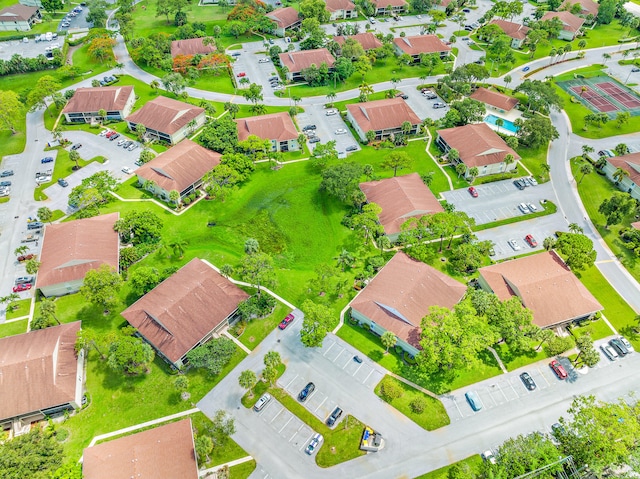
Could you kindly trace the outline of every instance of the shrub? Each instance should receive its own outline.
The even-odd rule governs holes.
[[[423,413],[426,408],[427,404],[425,399],[422,397],[416,397],[411,401],[409,405],[413,413],[419,414]]]
[[[382,397],[385,401],[390,402],[395,399],[399,398],[403,396],[403,392],[401,388],[393,381],[386,379],[382,382],[380,389],[380,393]]]
[[[562,337],[556,336],[550,340],[549,340],[545,346],[545,350],[549,356],[556,356],[570,349],[574,346],[573,340],[569,337]]]

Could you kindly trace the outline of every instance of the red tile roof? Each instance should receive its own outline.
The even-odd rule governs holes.
[[[365,195],[368,202],[377,204],[383,209],[378,219],[384,228],[385,234],[393,234],[401,232],[401,225],[410,218],[444,211],[441,205],[416,172],[408,175],[376,181],[361,183],[360,188]]]
[[[136,124],[141,124],[150,129],[171,135],[179,130],[204,113],[204,109],[190,104],[172,99],[163,96],[160,96],[148,102],[135,112],[126,118],[126,120]]]
[[[179,55],[190,55],[201,54],[205,55],[216,51],[216,47],[215,44],[204,45],[204,38],[191,38],[193,39],[177,40],[171,42],[171,56],[175,57]]]
[[[78,88],[72,97],[62,110],[62,113],[93,112],[97,112],[101,109],[108,111],[120,111],[124,109],[133,91],[133,86],[114,86],[110,87],[86,88]]]
[[[290,72],[298,72],[313,65],[319,67],[322,63],[326,63],[331,68],[335,62],[334,58],[326,48],[321,48],[319,49],[280,53],[279,56],[282,65],[287,67]]]
[[[289,114],[284,112],[272,114],[236,119],[238,134],[238,138],[241,142],[251,135],[255,135],[263,139],[283,141],[297,139],[299,134]]]
[[[112,213],[95,217],[54,224],[46,225],[40,259],[41,263],[37,276],[36,287],[39,288],[83,279],[89,270],[97,269],[103,264],[111,265],[117,271],[119,263],[119,235],[112,229],[119,217],[119,213]]]
[[[640,230],[640,221],[632,223],[631,222],[631,227],[636,228],[634,229]]]
[[[576,16],[567,11],[562,11],[558,12],[549,12],[545,13],[541,19],[541,21],[550,20],[554,18],[557,18],[561,20],[563,24],[563,29],[570,32],[575,34],[581,28],[585,21],[584,19]]]
[[[392,129],[400,127],[406,120],[413,125],[420,124],[421,120],[410,107],[402,98],[392,98],[360,103],[348,104],[346,106],[348,111],[361,129],[365,133],[370,130],[376,131]]]
[[[591,13],[594,17],[597,16],[599,7],[598,3],[597,3],[592,0],[568,0],[563,3],[561,8],[571,10],[571,6],[576,4],[580,4],[582,9],[581,13],[586,15]]]
[[[401,7],[406,6],[408,5],[407,1],[403,0],[372,0],[373,4],[375,5],[376,9],[386,8],[390,6],[393,7]]]
[[[266,14],[266,16],[276,22],[277,26],[280,28],[286,28],[290,27],[295,24],[301,20],[299,16],[298,11],[291,7],[285,7],[276,9],[271,12]]]
[[[83,478],[90,479],[198,479],[198,470],[195,452],[191,418],[178,421],[133,434],[108,441],[85,449],[83,455]]]
[[[519,100],[504,94],[481,87],[479,87],[470,97],[470,98],[492,106],[505,111],[511,111],[519,102]]]
[[[397,37],[393,39],[394,44],[398,46],[403,52],[413,56],[423,53],[442,53],[451,51],[451,47],[445,44],[440,38],[435,35],[416,35],[418,36]]]
[[[76,333],[80,330],[81,322],[77,321],[0,339],[0,389],[2,393],[0,404],[0,420],[14,417],[41,410],[74,402],[76,397],[76,388],[81,387],[76,380],[79,370],[83,366],[78,364],[74,347],[76,339]]]
[[[616,168],[620,168],[629,173],[628,178],[637,185],[640,185],[640,153],[633,153],[625,155],[609,158],[606,161]]]
[[[359,312],[385,329],[392,332],[399,338],[420,350],[419,340],[421,321],[432,305],[451,308],[460,301],[466,291],[466,286],[432,267],[411,258],[403,252],[398,252],[380,271],[373,279],[351,302],[351,308]]]
[[[533,312],[533,323],[542,328],[552,326],[573,319],[582,317],[603,309],[600,304],[554,251],[549,251],[481,268],[479,273],[499,299],[505,300],[515,295],[520,298],[524,306]]]
[[[479,167],[503,162],[507,154],[512,154],[516,161],[521,158],[516,151],[509,147],[502,138],[495,133],[487,124],[483,123],[473,124],[436,131],[442,137],[450,147],[458,150],[459,156],[461,160],[468,168],[475,167]]]
[[[140,178],[153,181],[161,188],[167,191],[175,190],[181,192],[198,181],[208,172],[220,163],[221,154],[211,151],[188,139],[184,140],[137,169],[135,173]]]
[[[347,38],[351,38],[355,40],[360,43],[365,51],[382,47],[382,43],[374,34],[370,32],[366,32],[350,36],[334,36],[333,38],[339,45],[343,45]]]
[[[494,24],[501,28],[504,33],[511,38],[521,40],[525,38],[530,29],[529,27],[516,23],[500,19],[493,19],[489,24]]]
[[[39,9],[36,7],[28,6],[20,4],[15,4],[0,10],[0,22],[5,22],[28,21]]]
[[[355,4],[349,0],[325,0],[326,8],[329,12],[333,12],[342,10],[347,11],[355,10],[356,8]]]
[[[122,315],[129,323],[139,330],[140,334],[171,361],[175,363],[232,314],[240,302],[248,298],[248,294],[217,272],[208,264],[199,259],[195,258],[125,310]]]

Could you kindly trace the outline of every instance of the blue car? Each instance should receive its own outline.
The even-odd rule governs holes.
[[[49,163],[54,161],[53,157],[46,157],[41,159],[41,163],[44,164]]]
[[[465,396],[471,407],[474,411],[478,411],[482,409],[483,406],[481,402],[479,397],[475,391],[470,391],[465,394]]]
[[[524,72],[528,72],[530,69],[530,67],[528,66],[525,67],[521,70]]]

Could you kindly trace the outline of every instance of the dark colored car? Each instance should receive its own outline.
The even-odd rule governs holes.
[[[524,190],[526,185],[520,180],[514,180],[513,183],[518,189],[523,190]]]
[[[353,360],[357,363],[361,364],[363,362],[362,358],[361,358],[357,355],[353,357]]]
[[[18,284],[14,286],[12,290],[15,293],[30,290],[32,286],[31,283],[25,283],[21,284]]]
[[[309,143],[316,143],[321,141],[319,137],[315,136],[314,137],[310,137],[308,140]]]
[[[68,182],[63,178],[59,178],[57,181],[58,184],[63,187],[67,187],[68,186]]]
[[[49,163],[54,161],[53,157],[44,157],[46,158],[42,158],[41,161],[42,164]]]
[[[326,421],[326,424],[330,427],[332,427],[338,421],[341,416],[343,412],[341,408],[340,407],[336,407]]]
[[[110,137],[109,138],[110,141],[113,141],[120,137],[120,134],[116,133],[117,134],[113,135]]]
[[[620,355],[618,356],[625,356],[630,353],[628,349],[619,339],[615,338],[609,341],[609,345]]]
[[[359,148],[355,145],[351,145],[346,148],[347,153],[348,152],[357,151],[358,149]]]
[[[315,386],[313,382],[309,382],[302,390],[299,394],[298,396],[298,400],[302,402],[304,402],[315,389]]]
[[[294,315],[292,314],[288,314],[279,324],[279,329],[284,330],[294,319]]]
[[[20,284],[31,283],[33,282],[33,277],[29,276],[24,276],[26,277],[20,277],[16,278],[15,283],[16,285]]]
[[[71,150],[77,150],[81,148],[82,146],[82,144],[80,143],[76,143],[78,144],[74,144],[71,148]]]
[[[527,389],[531,391],[536,389],[536,385],[532,377],[526,372],[525,372],[521,374],[520,373],[520,378]]]
[[[12,182],[10,181],[1,181],[0,183],[0,187],[10,187],[12,184]]]
[[[399,97],[405,100],[406,100],[410,97],[404,93],[400,93],[395,96],[398,97]]]
[[[32,230],[36,229],[40,229],[45,225],[41,222],[32,222],[27,224],[27,229]]]
[[[470,186],[468,189],[468,190],[472,197],[476,198],[477,196],[478,198],[478,193],[474,186]]]
[[[14,174],[13,170],[5,170],[0,173],[0,177],[6,177],[13,176]]]
[[[557,360],[553,360],[550,364],[550,367],[559,379],[563,380],[567,378],[569,376],[564,368]]]
[[[302,130],[303,131],[315,130],[317,125],[311,124],[303,127]]]

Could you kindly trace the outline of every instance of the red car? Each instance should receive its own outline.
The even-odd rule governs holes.
[[[19,284],[14,286],[13,288],[13,292],[16,293],[28,290],[30,290],[32,286],[31,283],[26,283],[22,284]]]
[[[26,255],[22,255],[17,257],[18,262],[22,262],[35,258],[35,254],[28,254]]]
[[[551,368],[559,379],[562,380],[567,379],[568,375],[566,371],[562,365],[556,360],[552,360],[550,364]]]
[[[240,77],[245,77],[246,75],[246,73],[245,72],[241,72],[237,74],[237,77],[242,78]]]
[[[279,329],[283,330],[294,320],[294,316],[292,313],[288,315],[279,323]]]
[[[474,186],[470,186],[468,189],[468,190],[472,197],[476,198],[477,196],[478,198],[478,193]]]
[[[530,234],[529,234],[525,236],[525,241],[533,248],[538,246],[537,242],[534,237]]]

